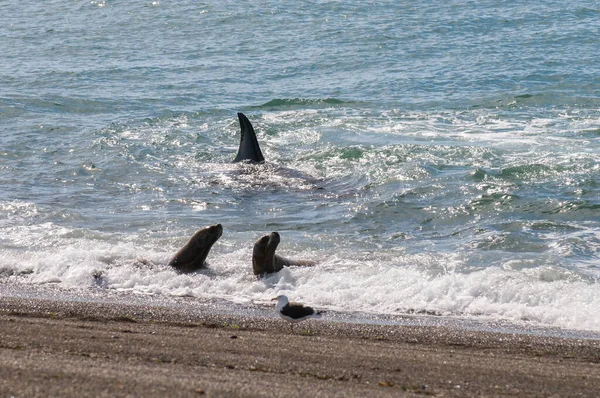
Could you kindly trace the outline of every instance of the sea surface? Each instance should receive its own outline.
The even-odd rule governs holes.
[[[70,1],[20,2],[8,0],[0,6],[0,284],[45,292],[49,285],[66,292],[90,291],[96,296],[120,294],[219,301],[236,308],[264,303],[279,294],[334,312],[393,316],[417,315],[600,333],[600,7],[596,1],[331,1]],[[196,230],[220,222],[225,231],[208,256],[208,269],[191,274],[178,274],[166,264]],[[287,257],[319,261],[314,268],[291,267],[260,280],[251,273],[252,246],[260,236],[278,230],[282,239],[278,252]],[[255,127],[267,164],[232,164],[239,142],[238,111],[246,114]]]

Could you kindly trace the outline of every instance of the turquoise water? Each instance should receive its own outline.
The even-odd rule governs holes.
[[[30,5],[11,2],[2,7],[0,84],[0,277],[5,283],[54,284],[69,289],[102,289],[229,300],[238,303],[263,302],[280,293],[327,309],[392,314],[423,313],[600,331],[600,60],[600,8],[593,2],[446,2],[253,2],[142,2],[127,4],[112,1],[52,2]],[[208,271],[178,276],[165,263],[196,229],[215,223],[224,224],[224,234],[211,252]],[[281,232],[280,254],[320,261],[316,268],[290,268],[259,282],[250,274],[253,241],[272,230]],[[252,120],[268,164],[260,166],[231,164],[240,141],[236,113],[242,111]]]

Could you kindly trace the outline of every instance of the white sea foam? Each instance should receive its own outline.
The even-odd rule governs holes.
[[[251,272],[251,239],[246,244],[226,240],[211,251],[208,269],[191,274],[179,274],[166,265],[172,251],[153,251],[129,242],[83,237],[54,240],[52,245],[40,245],[36,251],[22,249],[34,244],[32,238],[14,242],[22,248],[3,250],[0,256],[0,275],[33,284],[58,284],[67,288],[112,289],[159,295],[225,299],[239,303],[264,302],[279,294],[286,294],[294,299],[332,310],[355,311],[381,314],[433,313],[442,316],[461,316],[582,330],[600,331],[600,285],[546,265],[516,270],[512,267],[490,267],[462,273],[464,258],[459,254],[410,254],[402,251],[358,253],[341,249],[337,251],[320,250],[316,251],[283,252],[290,257],[305,257],[321,259],[316,267],[290,267],[263,279],[256,279]],[[34,230],[14,232],[37,238],[59,231],[64,236],[78,235],[47,225],[44,231]]]

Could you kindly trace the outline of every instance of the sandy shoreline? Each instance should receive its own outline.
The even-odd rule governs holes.
[[[438,327],[360,325],[311,320],[304,323],[292,334],[287,324],[276,318],[194,313],[171,308],[95,302],[58,301],[35,298],[0,297],[0,396],[303,396],[395,396],[402,395],[461,396],[600,396],[600,341],[469,331]]]

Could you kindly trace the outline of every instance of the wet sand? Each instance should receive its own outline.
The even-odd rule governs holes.
[[[207,313],[166,307],[94,302],[82,302],[0,296],[0,396],[30,397],[35,396],[279,396],[292,397],[323,396],[498,396],[583,397],[600,396],[600,340],[574,339],[473,331],[431,326],[379,326],[312,320],[297,325],[293,332],[283,320],[258,316],[250,317]]]

